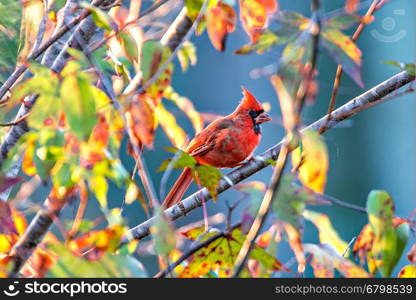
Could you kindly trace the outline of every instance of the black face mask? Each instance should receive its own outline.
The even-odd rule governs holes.
[[[260,124],[257,123],[256,120],[257,117],[265,111],[262,109],[260,110],[251,110],[249,111],[249,115],[251,118],[253,123],[253,127],[256,134],[260,134],[261,132]]]

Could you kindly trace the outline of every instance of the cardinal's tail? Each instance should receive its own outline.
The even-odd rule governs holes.
[[[192,181],[192,176],[191,169],[189,168],[185,168],[164,200],[161,206],[165,209],[170,207],[181,201],[183,196],[187,190]]]

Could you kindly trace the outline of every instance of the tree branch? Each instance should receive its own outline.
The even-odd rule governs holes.
[[[362,111],[379,103],[383,102],[383,97],[415,80],[415,76],[409,74],[404,71],[395,75],[364,93],[358,96],[334,111],[331,120],[322,133],[332,128],[344,120],[349,118]],[[282,146],[282,141],[252,160],[226,175],[229,180],[221,180],[217,189],[217,193],[221,193],[227,190],[231,187],[230,183],[236,184],[265,168],[270,164],[269,160],[276,160]],[[206,189],[202,189],[180,202],[180,205],[175,205],[164,211],[169,219],[174,220],[182,217],[202,205],[202,201],[207,201],[212,198],[210,194]],[[142,239],[150,234],[150,228],[153,224],[155,218],[151,218],[129,230],[122,240],[121,245],[125,244],[134,239]],[[317,131],[327,123],[327,115],[326,115],[304,129],[311,129]]]

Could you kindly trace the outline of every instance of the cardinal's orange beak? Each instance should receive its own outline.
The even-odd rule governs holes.
[[[256,118],[256,122],[257,124],[261,124],[266,122],[271,121],[271,117],[265,112],[262,113],[258,116]]]

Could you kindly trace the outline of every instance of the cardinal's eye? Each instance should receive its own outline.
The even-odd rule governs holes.
[[[256,110],[258,111],[252,110],[249,111],[249,115],[254,119],[264,112],[264,110],[262,109],[260,110]]]

